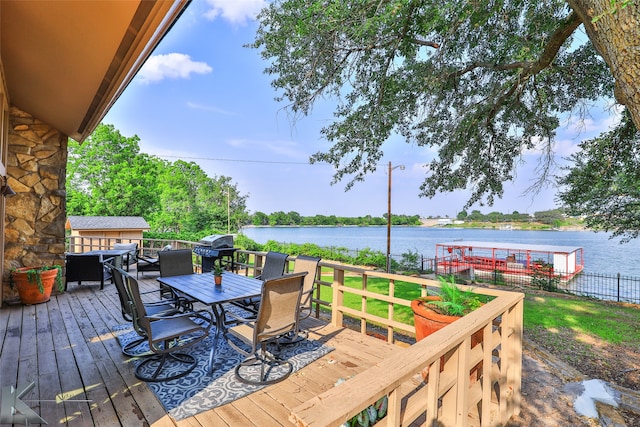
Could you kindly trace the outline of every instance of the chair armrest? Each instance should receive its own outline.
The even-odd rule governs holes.
[[[181,312],[173,314],[160,314],[156,315],[146,316],[151,321],[157,320],[170,319],[185,317],[196,317],[207,321],[207,330],[211,327],[213,323],[213,319],[211,311],[207,310],[196,310],[198,311]]]
[[[234,320],[225,323],[244,324],[249,324],[254,322],[258,319],[253,315],[255,317],[243,317],[233,312],[225,310],[225,317],[230,317]]]

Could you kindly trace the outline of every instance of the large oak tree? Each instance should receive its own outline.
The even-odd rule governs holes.
[[[327,162],[335,166],[334,183],[345,179],[347,190],[376,168],[382,156],[382,145],[393,134],[402,135],[407,142],[438,149],[420,190],[421,197],[465,188],[471,190],[467,207],[477,202],[490,204],[503,194],[503,183],[512,179],[524,149],[542,148],[544,155],[538,171],[541,180],[550,179],[555,134],[562,117],[582,114],[594,103],[609,98],[626,107],[634,124],[640,127],[640,72],[640,19],[638,7],[633,1],[589,0],[436,1],[420,0],[276,0],[259,14],[259,25],[254,46],[270,64],[265,71],[273,76],[273,86],[295,115],[309,114],[317,100],[329,96],[338,100],[334,121],[322,130],[332,147],[311,157],[311,162]],[[576,37],[581,32],[589,37]]]

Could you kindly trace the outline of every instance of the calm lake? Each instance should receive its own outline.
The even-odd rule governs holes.
[[[640,263],[637,258],[640,253],[640,240],[635,240],[625,244],[620,244],[619,239],[613,240],[609,239],[610,234],[587,231],[543,231],[509,230],[459,229],[426,227],[393,227],[391,231],[391,254],[398,255],[411,251],[430,258],[435,257],[435,244],[456,240],[523,243],[530,244],[573,246],[584,248],[585,272],[593,273],[614,274],[619,273],[625,276],[640,276]],[[243,228],[242,233],[256,242],[263,244],[270,240],[285,243],[312,243],[322,247],[342,247],[353,250],[366,248],[386,252],[386,226],[379,227],[271,227]]]

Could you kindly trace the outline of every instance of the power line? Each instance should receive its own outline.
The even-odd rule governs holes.
[[[159,157],[163,157],[183,159],[196,160],[205,160],[214,161],[233,162],[255,163],[276,164],[283,164],[306,165],[310,165],[310,162],[302,162],[280,161],[258,160],[235,159],[221,158],[192,157],[179,156],[165,155],[156,155]]]

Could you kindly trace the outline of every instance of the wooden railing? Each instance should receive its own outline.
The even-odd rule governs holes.
[[[430,426],[498,426],[506,424],[510,417],[519,413],[522,361],[523,294],[475,287],[474,292],[496,297],[479,309],[406,349],[401,356],[386,360],[330,390],[293,409],[290,418],[297,426],[326,425],[341,425],[384,396],[388,396],[388,413],[378,426],[406,426],[415,421]],[[420,287],[424,296],[428,287],[439,287],[439,281],[415,277],[402,276],[322,261],[320,267],[322,274],[316,276],[316,314],[319,307],[330,308],[331,322],[341,328],[346,317],[359,320],[361,333],[366,334],[369,323],[385,329],[387,342],[395,342],[396,333],[414,333],[414,325],[398,322],[395,315],[397,306],[410,306],[411,301],[396,296],[396,282],[401,282],[403,287],[414,284]],[[235,262],[246,274],[254,274],[260,271],[266,253],[238,251],[238,255],[246,260]],[[371,277],[389,280],[388,291],[385,295],[368,291],[367,282]],[[367,311],[367,303],[375,300],[387,303],[386,317],[375,316]],[[347,306],[344,302],[347,294],[357,295],[361,298],[360,310]],[[320,290],[323,286],[332,287],[331,302],[319,300]],[[360,277],[361,286],[356,288],[345,285],[345,275]],[[481,335],[480,344],[472,346],[472,335]],[[332,281],[323,280],[328,274]]]
[[[66,252],[71,253],[81,253],[93,250],[98,250],[111,249],[115,243],[138,243],[139,253],[150,256],[154,256],[161,249],[168,244],[172,246],[172,249],[181,249],[186,248],[193,249],[198,243],[180,240],[153,239],[141,238],[112,237],[92,236],[67,236],[66,248]]]
[[[376,425],[385,426],[407,426],[414,422],[430,426],[501,426],[520,411],[522,359],[523,293],[474,288],[474,292],[495,297],[490,302],[439,331],[404,349],[400,355],[383,361],[354,377],[291,410],[290,419],[297,426],[338,426],[344,423],[384,396],[388,397],[388,415]],[[330,311],[332,324],[341,328],[347,317],[360,322],[360,332],[366,335],[369,324],[387,331],[385,339],[389,342],[395,342],[398,334],[414,334],[414,325],[397,320],[397,307],[410,307],[411,301],[396,296],[398,286],[415,286],[424,295],[428,287],[439,287],[439,281],[417,277],[401,276],[321,260],[316,277],[315,312],[317,317],[321,311]],[[234,263],[237,272],[251,276],[260,274],[267,252],[237,250]],[[170,242],[145,240],[144,250],[157,250],[169,242],[176,248],[193,247],[196,243],[176,241]],[[389,280],[384,294],[372,292],[366,285],[371,278]],[[366,308],[372,301],[383,302],[387,308],[385,317],[372,314]],[[358,295],[360,302],[358,310],[344,303],[347,294]],[[362,286],[354,287],[345,285],[346,276],[358,278]],[[327,301],[320,298],[322,288],[331,290],[331,300]],[[480,343],[472,346],[472,335],[481,335]],[[100,249],[111,247],[116,240],[127,243],[124,239],[114,239]]]

